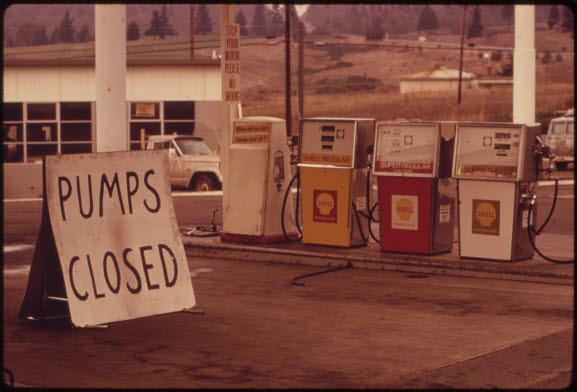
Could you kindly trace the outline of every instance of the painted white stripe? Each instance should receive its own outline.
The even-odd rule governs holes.
[[[540,186],[554,186],[555,182],[552,180],[542,180],[544,181],[539,181],[538,184]],[[562,179],[564,180],[559,180],[559,185],[574,185],[574,179]]]
[[[12,268],[5,268],[4,270],[4,274],[5,276],[10,275],[10,276],[19,275],[24,275],[28,274],[30,270],[30,266],[28,264],[27,266],[23,266]]]
[[[215,270],[208,268],[199,268],[201,269],[197,269],[190,272],[190,276],[192,277],[196,277],[199,273],[205,273],[212,272]]]
[[[34,245],[25,244],[23,245],[4,245],[3,250],[4,253],[8,253],[21,251],[28,250],[34,248]]]

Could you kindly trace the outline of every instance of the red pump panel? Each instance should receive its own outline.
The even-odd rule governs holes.
[[[392,252],[431,254],[432,223],[433,185],[434,178],[398,177],[392,177],[378,176],[378,186],[380,218],[380,246],[383,251]]]

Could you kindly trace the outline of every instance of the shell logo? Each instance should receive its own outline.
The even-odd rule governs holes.
[[[475,212],[475,217],[479,222],[480,226],[485,227],[490,227],[493,223],[497,217],[497,211],[494,205],[490,203],[486,202],[481,202],[483,203],[478,204]]]
[[[322,193],[317,196],[316,202],[316,206],[318,209],[321,215],[327,215],[327,216],[331,214],[331,212],[335,206],[335,202],[333,197],[331,194],[327,193]]]
[[[406,198],[401,198],[396,202],[395,207],[395,211],[399,217],[401,221],[408,221],[413,214],[414,212],[414,206],[412,201]]]

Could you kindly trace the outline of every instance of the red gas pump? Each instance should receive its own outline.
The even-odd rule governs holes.
[[[453,245],[455,185],[451,177],[451,172],[456,122],[377,122],[373,168],[373,175],[378,176],[378,194],[380,217],[380,246],[383,251],[423,254],[432,254],[452,251]]]

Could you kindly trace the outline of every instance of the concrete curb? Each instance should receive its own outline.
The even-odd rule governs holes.
[[[525,269],[515,269],[491,266],[482,266],[470,264],[465,261],[458,263],[445,262],[418,255],[395,255],[393,259],[389,254],[378,257],[334,254],[323,252],[314,252],[288,249],[268,248],[256,246],[193,240],[184,236],[183,241],[187,256],[219,258],[252,261],[274,262],[321,266],[336,266],[348,261],[354,268],[387,270],[400,272],[472,277],[505,280],[535,282],[564,285],[574,285],[574,279],[573,274]]]

